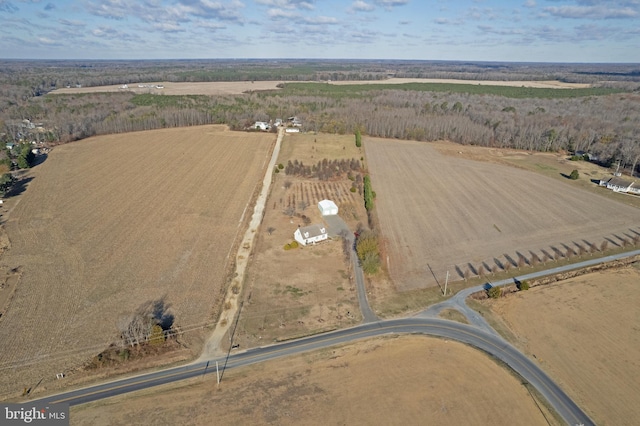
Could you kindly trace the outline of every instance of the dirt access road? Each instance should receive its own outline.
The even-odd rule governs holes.
[[[224,309],[211,336],[207,340],[200,359],[205,360],[221,354],[223,350],[221,344],[223,338],[230,333],[229,340],[232,341],[232,336],[235,331],[235,319],[242,305],[240,301],[245,273],[256,235],[262,221],[269,191],[273,177],[273,173],[280,150],[284,133],[284,128],[279,128],[275,145],[262,182],[262,188],[256,201],[250,223],[240,244],[236,257],[236,266],[233,281],[227,291],[223,305]]]

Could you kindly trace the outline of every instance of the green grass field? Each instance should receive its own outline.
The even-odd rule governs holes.
[[[283,92],[277,93],[287,95],[309,95],[328,96],[338,98],[363,96],[370,92],[375,92],[385,90],[393,90],[450,93],[485,94],[514,98],[570,98],[607,95],[624,91],[620,89],[606,88],[601,87],[572,89],[495,86],[476,84],[426,83],[386,84],[378,84],[374,85],[366,84],[341,85],[310,83],[286,83]]]

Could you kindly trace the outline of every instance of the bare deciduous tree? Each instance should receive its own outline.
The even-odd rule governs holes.
[[[291,205],[284,209],[283,213],[288,216],[291,217],[293,217],[296,212],[296,210],[295,206]]]
[[[148,302],[140,305],[134,313],[121,318],[117,323],[117,327],[121,334],[121,337],[124,343],[129,346],[138,346],[148,341],[155,325],[160,326],[164,331],[168,331],[173,327],[174,317],[170,312],[170,306],[165,303],[164,299],[157,300]]]

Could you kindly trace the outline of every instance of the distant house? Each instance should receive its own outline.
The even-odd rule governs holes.
[[[256,121],[254,125],[254,128],[260,130],[266,131],[270,129],[270,125],[266,122],[258,121]]]
[[[15,146],[15,143],[13,142],[8,142],[7,144],[6,142],[6,147],[8,150],[12,150]]]
[[[326,200],[323,200],[318,203],[318,207],[320,211],[323,216],[333,215],[337,215],[338,213],[338,207],[333,201],[325,199]]]
[[[301,127],[302,125],[302,123],[297,117],[293,116],[294,117],[289,117],[288,120],[289,124],[295,127]]]
[[[280,118],[276,118],[274,124],[274,126],[278,127],[282,125],[283,124],[283,120]]]
[[[318,224],[315,224],[304,227],[299,227],[294,233],[294,239],[299,243],[304,246],[310,244],[314,244],[321,241],[327,240],[328,236],[326,229],[324,226]]]
[[[632,188],[635,183],[624,180],[619,177],[614,176],[606,180],[605,179],[601,179],[599,185],[607,188],[616,192],[621,192],[625,193],[629,192],[638,193],[636,190],[640,188]]]

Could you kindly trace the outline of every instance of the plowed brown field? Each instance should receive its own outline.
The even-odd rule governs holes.
[[[162,299],[170,306],[177,325],[186,330],[201,328],[210,321],[219,304],[230,252],[239,233],[241,218],[262,178],[275,135],[231,132],[220,126],[202,126],[97,137],[56,147],[45,162],[32,170],[32,180],[24,193],[11,201],[14,207],[4,226],[12,244],[0,260],[4,268],[20,268],[22,275],[14,296],[0,322],[0,392],[21,391],[44,378],[42,386],[48,386],[58,372],[70,372],[118,338],[117,322],[145,302]]]
[[[448,269],[452,279],[460,280],[466,275],[476,275],[482,264],[485,270],[509,263],[517,264],[518,254],[530,259],[533,252],[543,259],[545,252],[552,256],[558,251],[564,253],[571,248],[577,249],[576,242],[586,248],[587,242],[599,245],[608,237],[612,248],[619,241],[618,236],[627,239],[640,230],[640,210],[584,190],[568,181],[564,182],[532,172],[504,165],[470,160],[440,153],[427,143],[367,138],[365,144],[380,223],[387,245],[389,270],[397,288],[403,290],[437,285],[434,276],[443,284]]]

